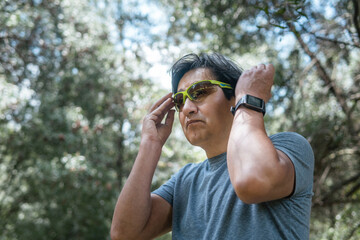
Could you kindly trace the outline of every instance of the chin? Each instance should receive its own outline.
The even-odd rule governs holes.
[[[204,138],[203,137],[196,134],[191,134],[190,136],[186,135],[186,137],[190,144],[192,144],[192,145],[201,147],[203,145],[202,143],[204,142]]]

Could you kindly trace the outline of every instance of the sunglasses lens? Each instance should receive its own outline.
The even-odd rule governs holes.
[[[209,82],[200,82],[196,84],[195,84],[188,90],[188,94],[190,95],[193,100],[197,101],[204,97],[205,97],[212,93],[216,91],[216,86]]]
[[[218,86],[213,84],[209,81],[202,81],[194,84],[187,89],[186,93],[184,92],[180,92],[174,95],[173,100],[174,100],[175,108],[180,112],[182,108],[184,103],[184,95],[186,95],[193,101],[200,101],[205,97],[216,91],[217,87]]]
[[[183,104],[183,95],[184,97],[183,93],[179,93],[175,95],[174,98],[173,98],[176,109],[179,111],[179,110]]]

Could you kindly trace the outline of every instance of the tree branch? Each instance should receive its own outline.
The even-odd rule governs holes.
[[[310,33],[317,39],[319,39],[324,41],[333,42],[335,44],[342,44],[348,46],[359,48],[360,48],[360,45],[356,43],[354,44],[349,43],[347,42],[341,41],[334,39],[329,38],[316,35],[315,33]]]
[[[355,43],[344,42],[346,41],[341,41],[336,39],[318,35],[314,32],[313,31],[309,31],[303,24],[300,24],[300,26],[304,33],[307,33],[312,35],[313,36],[317,39],[319,39],[323,41],[331,42],[335,44],[344,44],[342,45],[353,47],[360,48],[360,43],[359,41],[355,41],[352,37],[352,41]],[[352,35],[351,31],[349,34]]]
[[[360,189],[360,182],[358,183],[353,187],[352,188],[346,195],[346,197],[349,197],[353,195],[356,191]]]
[[[360,93],[355,93],[357,94],[354,94],[350,96],[350,100],[356,101],[360,100]]]
[[[305,42],[302,38],[301,35],[296,29],[293,23],[287,21],[287,25],[292,33],[294,34],[301,47],[305,52],[311,59],[311,60],[315,61],[315,66],[318,74],[321,79],[322,79],[326,86],[328,86],[330,91],[335,97],[339,103],[341,107],[342,110],[348,118],[348,122],[349,132],[353,132],[354,127],[352,122],[351,121],[350,110],[347,104],[346,99],[340,88],[336,86],[335,82],[328,74],[318,58],[317,57],[309,48]]]
[[[347,179],[342,182],[341,182],[336,185],[326,194],[322,198],[319,203],[321,206],[324,202],[328,201],[327,199],[331,196],[337,191],[347,185],[353,182],[358,180],[360,177],[360,173],[357,174]]]
[[[358,19],[359,17],[359,5],[357,0],[352,0],[354,7],[354,12],[353,19],[356,31],[357,31],[358,39],[360,43],[360,27],[359,25],[360,19]]]
[[[347,237],[344,237],[345,240],[350,239],[351,239],[351,238],[356,231],[356,230],[360,228],[360,222],[358,222],[354,227],[346,236]]]
[[[360,199],[336,199],[334,200],[322,203],[318,202],[313,202],[312,208],[319,208],[324,209],[322,208],[327,207],[342,204],[360,204]]]

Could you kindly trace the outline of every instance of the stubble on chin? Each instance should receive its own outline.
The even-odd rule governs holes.
[[[196,131],[191,131],[193,132],[188,132],[185,136],[190,144],[194,146],[198,146],[201,147],[203,142],[204,142],[204,136],[200,136],[202,135],[200,133]]]

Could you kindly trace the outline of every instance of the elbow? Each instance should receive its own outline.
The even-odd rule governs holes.
[[[110,236],[111,240],[129,240],[133,238],[129,238],[124,235],[120,234],[116,232],[111,231],[110,234]]]
[[[121,237],[121,233],[117,230],[112,227],[110,232],[110,236],[111,240],[120,240],[125,239]]]
[[[111,240],[128,240],[133,238],[130,238],[122,231],[112,226],[111,228],[110,235]]]
[[[269,200],[265,198],[268,195],[270,187],[269,186],[269,182],[266,181],[262,179],[257,178],[253,176],[248,176],[250,177],[239,177],[233,181],[232,181],[234,189],[234,190],[236,194],[240,200],[247,204],[254,204],[263,202]]]
[[[129,232],[129,228],[124,226],[119,226],[115,227],[113,226],[111,227],[110,236],[111,240],[132,240],[145,239],[149,239],[147,238],[141,237],[141,233],[137,233],[130,231]]]

